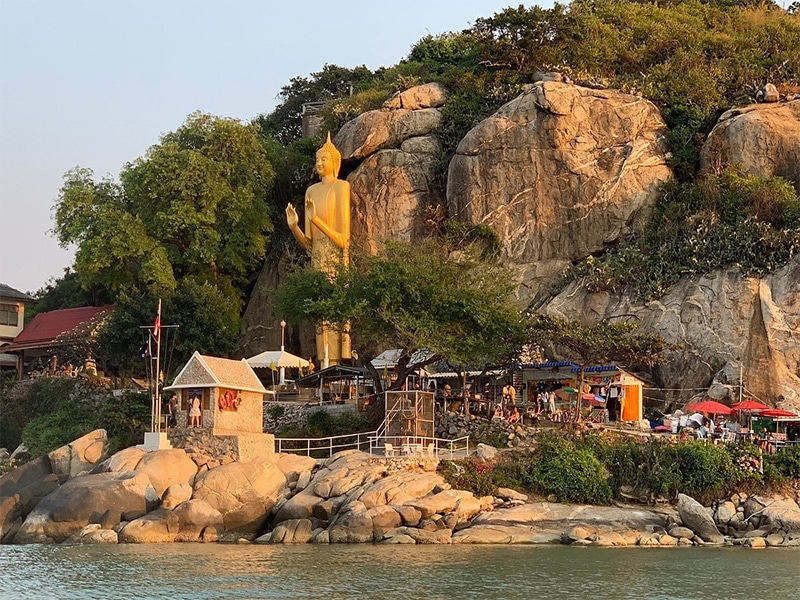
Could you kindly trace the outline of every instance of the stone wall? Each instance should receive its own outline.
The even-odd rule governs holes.
[[[274,454],[275,443],[273,434],[265,434],[213,435],[211,429],[205,428],[176,428],[168,431],[168,438],[173,447],[182,449],[191,457],[201,470],[206,470],[236,461],[249,461],[258,458],[268,458]]]
[[[315,412],[324,411],[336,417],[346,414],[356,414],[358,405],[352,404],[310,405],[293,402],[271,402],[264,402],[263,413],[263,431],[268,432],[274,432],[284,428],[301,428],[305,426],[309,415]],[[283,408],[283,413],[277,417],[273,416],[281,411],[275,407]]]
[[[489,419],[475,415],[463,415],[448,412],[436,414],[436,437],[446,439],[453,439],[470,435],[470,446],[479,443],[488,443],[492,445],[502,444],[508,447],[515,447],[526,444],[536,431],[533,427],[521,424],[511,424],[504,420],[497,418]]]

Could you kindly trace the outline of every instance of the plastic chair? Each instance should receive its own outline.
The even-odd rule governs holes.
[[[435,445],[434,443],[430,443],[427,447],[427,457],[430,458],[435,458],[436,454],[435,449]]]
[[[395,455],[395,451],[393,445],[389,443],[385,443],[384,446],[384,456],[387,457],[394,457]]]

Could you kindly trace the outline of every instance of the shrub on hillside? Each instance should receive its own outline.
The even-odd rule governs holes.
[[[74,402],[64,402],[53,412],[38,416],[27,424],[22,433],[22,440],[32,457],[38,457],[71,442],[80,437],[99,427],[99,421],[97,413]]]
[[[555,495],[559,502],[572,502],[598,504],[609,504],[612,498],[612,491],[607,479],[608,473],[600,461],[590,449],[578,447],[571,439],[564,436],[549,434],[540,434],[537,439],[537,445],[532,457],[530,467],[527,471],[527,487],[546,495]]]
[[[289,427],[281,429],[278,433],[278,437],[314,438],[318,438],[351,434],[368,431],[372,428],[369,419],[360,414],[343,414],[335,417],[322,409],[308,414],[305,427]]]
[[[141,443],[144,437],[144,433],[150,429],[151,415],[151,406],[149,394],[143,392],[124,394],[120,397],[109,401],[100,411],[99,425],[106,429],[109,441],[109,455],[113,454],[122,449]]]
[[[603,455],[599,456],[611,474],[609,483],[615,495],[620,497],[622,489],[629,486],[641,497],[646,497],[652,502],[657,497],[674,498],[681,486],[681,476],[678,466],[676,449],[674,445],[651,437],[644,442],[631,438],[624,438],[605,445]]]
[[[764,468],[766,474],[768,466],[773,468],[779,477],[787,478],[800,479],[800,445],[793,444],[782,448],[775,455],[764,455]]]
[[[521,464],[513,460],[500,460],[492,466],[469,459],[461,461],[442,460],[437,470],[453,488],[470,491],[478,497],[495,494],[498,488],[503,487],[517,490],[525,489]]]
[[[737,489],[739,485],[751,477],[745,470],[737,466],[734,462],[732,454],[727,447],[711,444],[701,440],[685,442],[677,447],[677,457],[682,480],[680,491],[695,498],[702,503],[721,498]]]
[[[52,412],[62,403],[68,401],[77,380],[72,378],[54,377],[41,377],[31,382],[22,382],[18,385],[14,382],[3,382],[3,386],[0,392],[0,444],[12,451],[22,442],[22,433],[27,424],[36,417]]]
[[[731,265],[737,265],[745,275],[759,277],[774,271],[786,264],[797,252],[800,242],[800,197],[790,182],[778,177],[766,178],[743,174],[733,169],[719,173],[711,174],[693,183],[666,186],[662,199],[645,233],[639,238],[631,239],[601,258],[590,257],[565,273],[566,281],[584,277],[588,289],[618,291],[628,287],[642,298],[660,297],[682,277],[700,275]]]

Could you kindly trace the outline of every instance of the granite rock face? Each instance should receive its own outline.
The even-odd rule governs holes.
[[[663,298],[643,303],[626,296],[613,295],[606,292],[591,293],[579,283],[572,284],[542,306],[542,311],[559,316],[580,319],[588,324],[625,315],[634,319],[645,330],[662,336],[668,341],[682,344],[683,348],[670,354],[668,363],[657,368],[655,380],[667,388],[702,388],[710,385],[714,396],[719,400],[737,398],[740,371],[749,391],[764,399],[780,399],[784,408],[800,408],[800,349],[797,345],[797,336],[800,329],[800,257],[795,257],[786,267],[762,279],[743,277],[738,269],[721,270],[697,279],[684,278]]]
[[[519,297],[528,299],[573,261],[599,252],[642,226],[658,197],[659,186],[671,178],[664,143],[665,126],[656,107],[645,99],[608,90],[596,90],[558,82],[538,82],[472,129],[461,141],[448,170],[447,193],[449,216],[490,226],[501,239],[504,263],[515,271],[519,282]]]
[[[800,99],[787,102],[750,105],[729,110],[722,115],[705,142],[701,155],[701,167],[708,172],[727,165],[736,165],[747,173],[764,177],[777,176],[782,177],[794,183],[796,189],[800,192]]]
[[[431,190],[435,163],[438,157],[439,147],[438,139],[434,135],[407,139],[399,149],[382,150],[366,158],[348,178],[351,184],[352,218],[352,233],[354,242],[373,253],[377,251],[382,240],[390,239],[413,242],[421,238],[425,232],[422,215],[425,208],[431,201]]]

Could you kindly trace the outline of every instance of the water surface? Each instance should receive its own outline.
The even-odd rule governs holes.
[[[0,597],[19,600],[44,598],[63,599],[267,599],[320,598],[329,600],[376,598],[388,600],[435,599],[592,599],[596,598],[674,600],[797,598],[800,587],[800,547],[757,550],[737,548],[585,548],[554,546],[510,546],[300,545],[294,546],[195,544],[70,546],[44,545],[0,546]]]

